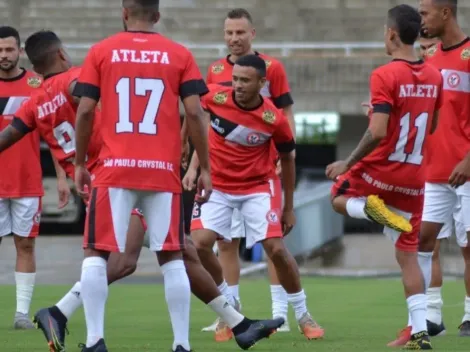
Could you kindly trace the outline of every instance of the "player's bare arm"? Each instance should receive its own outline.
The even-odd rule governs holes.
[[[281,173],[283,182],[284,198],[284,205],[282,217],[283,231],[284,235],[287,235],[292,229],[295,224],[294,205],[295,176],[296,177],[294,148],[292,151],[285,153],[280,151]]]
[[[13,145],[24,137],[27,133],[27,132],[23,130],[18,126],[13,127],[13,124],[10,124],[10,125],[0,132],[0,153]]]
[[[389,114],[385,113],[374,112],[372,115],[369,126],[358,145],[348,158],[344,161],[338,161],[327,166],[326,172],[326,176],[331,179],[334,180],[340,175],[347,171],[358,162],[368,155],[379,145],[381,141],[387,134],[387,127],[389,118]]]
[[[80,100],[80,98],[78,97],[73,95],[74,90],[77,82],[77,80],[73,80],[69,86],[68,91],[68,92],[70,96],[77,105],[78,107]]]
[[[71,192],[70,193],[70,188],[67,181],[67,177],[66,173],[59,163],[55,157],[51,154],[57,178],[57,188],[59,195],[59,200],[58,209],[62,209],[68,204]]]
[[[456,188],[463,185],[464,184],[470,179],[470,153],[467,153],[467,154],[463,160],[456,166],[449,178],[449,183],[452,187]]]
[[[433,134],[435,131],[437,127],[439,118],[439,111],[435,111],[433,115],[433,116],[431,124],[430,134]]]
[[[210,170],[208,146],[208,127],[206,114],[202,108],[199,95],[192,95],[183,99],[183,103],[185,110],[189,135],[193,144],[198,157],[199,163],[201,169],[200,184],[198,184],[198,191],[203,192],[200,187],[204,187],[204,195],[200,194],[199,199],[200,201],[204,201],[208,199],[212,190],[212,185],[210,177]]]

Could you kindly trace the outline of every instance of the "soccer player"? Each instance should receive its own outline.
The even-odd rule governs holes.
[[[428,53],[428,51],[431,56],[435,53],[436,47],[436,46],[439,42],[440,41],[436,38],[428,38],[426,34],[425,33],[421,33],[421,35],[419,39],[419,52],[420,56],[424,61],[426,58]]]
[[[372,72],[370,80],[371,101],[372,109],[369,126],[358,146],[345,161],[339,161],[327,166],[326,175],[336,182],[332,189],[332,207],[339,213],[361,219],[373,220],[385,226],[384,233],[394,241],[397,261],[401,268],[405,294],[412,325],[411,338],[405,345],[406,350],[432,350],[426,326],[426,299],[423,272],[430,269],[431,253],[417,253],[425,178],[423,162],[423,151],[426,146],[428,135],[436,129],[438,112],[442,99],[442,77],[438,71],[417,58],[413,46],[419,35],[421,18],[417,10],[407,5],[399,5],[389,10],[385,33],[385,41],[387,52],[394,60]]]
[[[210,84],[218,84],[231,86],[234,63],[238,58],[250,54],[254,54],[265,60],[267,68],[266,83],[260,92],[263,96],[269,98],[278,109],[282,109],[288,120],[295,138],[295,124],[292,109],[293,102],[286,73],[281,62],[267,55],[253,51],[252,42],[255,37],[255,30],[251,14],[246,9],[238,8],[229,11],[224,23],[224,39],[230,54],[226,57],[216,61],[209,66],[206,82]],[[240,239],[245,237],[246,232],[242,215],[238,210],[234,210],[231,229],[232,243],[218,242],[218,255],[229,290],[234,297],[237,307],[240,302],[239,288],[240,272],[240,264],[239,255]],[[268,259],[268,268],[272,301],[272,317],[283,317],[286,322],[278,331],[282,332],[290,331],[287,318],[288,314],[288,304],[286,292],[281,285],[272,262]],[[203,329],[203,331],[216,331],[216,340],[223,341],[229,339],[231,335],[224,322],[219,319],[211,326]],[[277,207],[282,208],[282,189],[279,177],[280,169],[273,166],[271,178],[274,189],[274,200],[278,203]],[[278,154],[273,143],[271,151],[274,166],[279,163]]]
[[[25,43],[26,52],[36,71],[45,77],[43,88],[18,110],[10,126],[0,133],[0,151],[4,150],[34,130],[38,130],[56,158],[70,178],[74,178],[75,136],[75,115],[78,99],[72,95],[80,69],[72,68],[67,54],[62,47],[61,40],[51,31],[40,31],[30,36]],[[236,336],[236,340],[240,347],[245,349],[251,346],[257,341],[265,337],[274,329],[282,325],[283,321],[250,321],[229,306],[210,276],[202,266],[192,243],[188,242],[183,254],[187,272],[190,279],[192,292],[218,314],[228,321]],[[35,315],[35,320],[47,339],[51,351],[64,351],[65,332],[67,321],[81,305],[81,285],[78,281],[71,290],[53,307],[42,309]],[[139,214],[134,211],[131,220],[125,253],[110,253],[107,275],[109,284],[134,272],[143,242],[145,247],[150,247],[147,235],[144,240],[145,223],[139,218]],[[92,173],[97,172],[99,151],[101,147],[101,138],[99,133],[93,133],[87,155],[87,166]]]
[[[260,56],[251,54],[243,56],[237,60],[233,68],[233,88],[219,85],[211,85],[210,92],[202,98],[204,108],[210,113],[211,127],[209,133],[211,173],[214,184],[214,190],[208,202],[201,204],[196,200],[192,214],[191,235],[196,246],[202,263],[211,274],[220,289],[224,281],[222,269],[212,248],[217,240],[231,241],[231,228],[233,209],[239,209],[245,221],[247,248],[251,248],[254,244],[260,242],[275,266],[278,276],[292,306],[301,331],[309,340],[323,337],[325,331],[311,318],[306,305],[306,295],[302,289],[296,262],[286,248],[282,239],[283,235],[287,235],[294,225],[293,196],[295,182],[294,139],[287,118],[269,99],[264,98],[259,94],[266,81],[266,63]],[[269,152],[273,140],[281,157],[285,202],[283,209],[279,209],[273,200],[271,184],[272,157]]]
[[[427,62],[440,70],[443,77],[444,85],[443,104],[441,109],[439,126],[429,145],[427,172],[420,244],[420,251],[431,252],[435,249],[437,238],[444,224],[450,220],[456,211],[461,212],[461,216],[455,215],[461,224],[456,223],[458,244],[460,245],[465,264],[465,285],[466,289],[465,312],[459,329],[461,336],[470,336],[470,248],[467,244],[467,236],[470,230],[470,218],[466,215],[470,213],[470,183],[466,181],[470,176],[470,129],[468,122],[470,111],[470,90],[469,86],[470,68],[470,40],[457,23],[457,0],[421,0],[419,8],[422,18],[422,28],[428,37],[441,40],[434,50],[427,52]],[[428,292],[429,300],[428,304],[430,325],[437,333],[445,330],[441,316],[442,299],[439,278],[440,274],[436,271],[436,277]],[[431,275],[429,271],[427,280],[430,281]]]
[[[35,283],[36,272],[35,249],[35,239],[38,235],[41,212],[41,200],[43,195],[42,174],[40,160],[39,135],[34,133],[10,150],[0,155],[0,164],[3,171],[0,177],[0,243],[3,236],[13,234],[17,254],[15,270],[16,294],[16,313],[14,319],[14,329],[30,329],[35,328],[28,316]],[[20,37],[17,30],[3,25],[0,29],[0,130],[4,130],[10,123],[14,114],[18,108],[41,84],[41,79],[35,74],[24,69],[19,66],[20,50]]]

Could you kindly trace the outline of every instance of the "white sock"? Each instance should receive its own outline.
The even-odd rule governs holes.
[[[272,315],[274,318],[281,317],[287,320],[288,308],[288,298],[287,293],[284,288],[280,285],[270,285],[272,301]]]
[[[231,295],[240,303],[239,286],[240,285],[231,285],[233,286],[228,286],[228,289]]]
[[[208,305],[209,307],[216,312],[216,313],[231,329],[239,324],[243,321],[244,317],[231,306],[228,302],[224,295],[222,295],[209,302]]]
[[[466,321],[470,321],[470,297],[466,297],[465,299],[464,308],[464,312],[465,312],[464,316],[462,320],[462,322]]]
[[[100,339],[104,337],[104,323],[105,307],[108,294],[107,269],[107,264],[106,260],[100,257],[89,257],[84,259],[82,266],[81,281],[81,293],[86,321],[87,335],[86,347],[93,347]]]
[[[366,215],[365,211],[366,199],[362,198],[349,198],[347,201],[346,206],[346,210],[349,216],[353,218],[370,220],[368,216]]]
[[[302,318],[304,314],[308,312],[306,304],[306,296],[303,289],[299,292],[294,294],[287,294],[288,301],[292,306],[294,310],[296,319],[298,321]]]
[[[412,296],[408,297],[407,301],[408,309],[412,319],[412,329],[411,334],[420,333],[418,332],[427,331],[426,316],[426,294],[417,294]]]
[[[16,296],[17,304],[16,311],[23,314],[28,315],[29,313],[30,305],[34,289],[36,273],[29,273],[15,272],[16,292]]]
[[[441,287],[430,287],[427,291],[427,320],[428,320],[436,324],[441,324],[442,320],[442,310],[443,302],[441,294]]]
[[[231,293],[225,280],[217,287],[222,295],[224,295],[230,305],[235,306],[235,303],[233,295]]]
[[[82,305],[81,292],[81,282],[76,282],[70,291],[56,304],[57,308],[61,311],[68,320],[78,308]]]
[[[190,313],[190,308],[191,292],[190,285],[184,263],[182,260],[173,260],[161,266],[164,279],[165,296],[171,320],[174,337],[173,350],[179,345],[189,351],[190,350],[189,337]]]
[[[430,285],[432,273],[432,252],[418,252],[418,262],[420,267],[424,278],[425,290],[424,292],[425,294]]]
[[[407,326],[410,327],[412,326],[412,318],[410,312],[408,315],[408,322]]]

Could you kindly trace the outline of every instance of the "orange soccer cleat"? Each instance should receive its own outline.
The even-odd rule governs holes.
[[[323,338],[324,334],[324,329],[317,323],[313,320],[309,313],[305,313],[298,323],[299,329],[300,331],[308,340],[319,339]]]
[[[388,347],[398,347],[405,346],[407,343],[411,338],[411,332],[412,328],[411,326],[407,326],[407,327],[403,329],[398,333],[397,338],[393,341],[387,344]]]

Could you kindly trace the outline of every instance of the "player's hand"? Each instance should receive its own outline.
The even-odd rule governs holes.
[[[71,193],[70,188],[68,184],[66,179],[62,178],[57,179],[57,188],[59,196],[58,210],[59,209],[63,209],[69,202],[70,197]]]
[[[286,236],[290,233],[296,222],[296,219],[295,214],[293,209],[284,209],[283,212],[281,219],[282,231],[284,236]]]
[[[454,169],[449,178],[449,183],[452,187],[456,188],[462,185],[467,182],[467,181],[470,177],[470,161],[466,158],[457,164],[457,165]]]
[[[276,168],[275,172],[277,176],[280,176],[282,172],[281,163],[281,162],[279,159],[276,164]]]
[[[199,203],[203,203],[209,200],[210,196],[212,192],[212,183],[210,173],[210,171],[206,170],[201,170],[201,173],[198,180],[197,187],[197,193],[195,197],[195,201]]]
[[[182,168],[186,170],[188,166],[189,160],[190,148],[189,141],[184,142],[183,140],[182,144],[182,148],[181,163]]]
[[[184,177],[183,176],[182,185],[184,190],[188,191],[192,191],[196,186],[197,170],[193,168],[189,168],[191,169],[188,169]]]
[[[80,197],[86,201],[88,201],[90,195],[91,185],[91,177],[89,172],[85,167],[81,166],[75,166],[75,183],[77,192]]]
[[[328,165],[326,169],[326,177],[332,180],[335,181],[337,177],[343,174],[348,171],[348,168],[345,161],[340,160]]]

